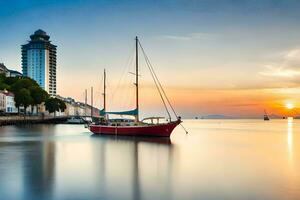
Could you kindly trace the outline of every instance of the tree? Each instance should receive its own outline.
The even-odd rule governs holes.
[[[59,108],[61,112],[64,112],[66,108],[66,106],[65,102],[60,99],[56,99],[58,100]]]
[[[10,84],[9,86],[6,82],[6,78],[5,74],[1,73],[0,74],[0,90],[5,90],[3,89],[9,90],[10,88]]]
[[[6,78],[5,74],[4,73],[0,73],[0,84],[2,81],[3,83]]]
[[[33,100],[33,99],[30,94],[30,91],[28,89],[24,88],[21,89],[17,92],[15,94],[15,101],[17,108],[18,106],[18,111],[20,106],[24,106],[25,112],[26,114],[26,108],[30,105],[32,104]]]
[[[10,90],[10,86],[7,84],[3,82],[0,82],[0,90],[4,90],[7,89],[5,90]]]
[[[55,116],[55,112],[58,111],[59,111],[59,106],[58,102],[56,98],[48,98],[45,102],[45,106],[46,110],[50,113],[54,113],[54,117]]]
[[[23,88],[29,89],[31,87],[35,86],[39,87],[39,85],[33,80],[29,78],[22,78],[20,79],[16,79],[18,80],[14,82],[11,86],[11,90],[13,93],[17,93],[19,91]]]
[[[41,103],[47,101],[45,100],[49,98],[49,97],[48,93],[40,87],[38,86],[31,86],[29,89],[32,99],[33,97],[32,108],[32,113],[33,111],[33,107],[36,106],[37,110],[38,113],[38,105],[41,104]]]
[[[47,92],[40,87],[37,82],[30,78],[26,77],[7,77],[3,74],[0,73],[0,90],[4,90],[5,89],[14,93],[15,95],[15,99],[16,107],[18,107],[18,112],[21,105],[25,107],[25,110],[30,104],[32,107],[32,112],[35,105],[36,106],[47,100],[45,99],[49,98],[49,96]],[[37,110],[38,112],[38,107]]]
[[[6,77],[4,82],[9,85],[13,85],[15,83],[19,80],[23,78],[21,77]]]
[[[66,108],[66,106],[65,102],[57,98],[51,98],[53,97],[49,98],[45,101],[45,105],[46,109],[49,113],[54,113],[54,117],[55,116],[55,112],[61,111],[61,113],[62,111],[63,113]]]

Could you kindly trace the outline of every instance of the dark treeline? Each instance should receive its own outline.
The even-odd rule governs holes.
[[[35,106],[38,113],[38,105],[45,103],[45,108],[50,113],[54,113],[57,111],[65,111],[66,107],[65,103],[61,100],[56,98],[50,97],[48,93],[40,87],[36,81],[27,77],[7,77],[3,74],[0,74],[0,90],[6,90],[12,92],[14,95],[15,105],[18,109],[19,114],[20,112],[20,107],[24,107],[25,112],[30,105],[32,113]]]

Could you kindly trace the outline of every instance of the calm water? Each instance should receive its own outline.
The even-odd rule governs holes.
[[[0,199],[89,199],[181,199],[287,199],[300,199],[300,120],[274,120],[267,122],[260,120],[191,120],[184,123],[190,134],[186,136],[179,126],[175,131],[170,140],[154,140],[93,136],[81,125],[38,125],[27,127],[18,127],[14,126],[0,127]]]

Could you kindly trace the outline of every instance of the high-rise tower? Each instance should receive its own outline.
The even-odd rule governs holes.
[[[40,29],[36,31],[30,36],[31,40],[26,44],[22,46],[22,66],[23,76],[29,77],[33,79],[44,89],[52,96],[56,95],[56,46],[52,44],[51,45],[50,36],[44,31]]]

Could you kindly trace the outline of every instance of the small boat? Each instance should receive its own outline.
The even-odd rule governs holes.
[[[264,112],[264,121],[269,121],[270,120],[268,115],[267,114],[265,109]]]
[[[68,124],[84,124],[84,120],[80,117],[72,117],[65,122]]]
[[[103,92],[104,101],[103,108],[100,112],[100,116],[102,116],[98,122],[89,124],[89,130],[95,134],[113,135],[136,136],[143,136],[166,137],[170,137],[171,134],[174,128],[182,122],[181,117],[177,115],[168,98],[158,78],[157,77],[149,60],[145,53],[143,48],[137,37],[135,39],[135,45],[136,49],[135,54],[136,58],[135,63],[135,81],[136,101],[136,105],[135,109],[127,111],[115,112],[106,112],[106,73],[104,69],[104,94]],[[145,58],[146,64],[149,69],[164,106],[169,117],[169,119],[162,122],[162,117],[149,117],[139,121],[139,80],[138,51],[139,47],[140,47]],[[134,116],[135,119],[109,119],[109,114],[124,116]],[[169,108],[177,119],[172,120]]]

